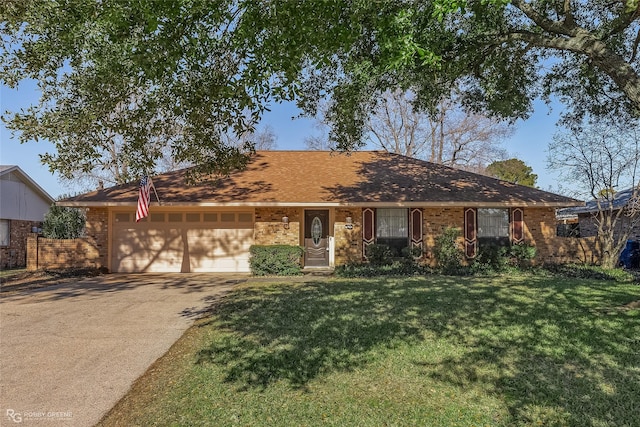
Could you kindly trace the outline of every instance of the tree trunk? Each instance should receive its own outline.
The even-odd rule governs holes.
[[[445,137],[445,117],[444,112],[440,112],[439,129],[440,133],[439,135],[439,139],[438,156],[437,163],[439,164],[443,164],[444,141]]]
[[[614,249],[612,243],[609,238],[606,236],[600,239],[601,257],[601,265],[603,268],[612,269],[617,267],[618,260],[618,256],[614,253]]]
[[[640,77],[631,66],[623,58],[612,51],[602,42],[589,34],[584,38],[588,40],[585,52],[593,61],[598,68],[610,77],[616,84],[634,104],[636,108],[640,111]]]
[[[534,46],[572,52],[587,56],[599,70],[608,75],[640,112],[640,76],[626,60],[614,52],[602,41],[585,29],[577,29],[573,37],[559,37],[530,33],[513,33],[508,35],[506,39],[524,41]],[[498,38],[497,41],[506,41]]]

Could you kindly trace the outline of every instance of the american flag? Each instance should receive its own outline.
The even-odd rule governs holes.
[[[136,215],[136,222],[138,222],[142,219],[148,216],[150,199],[150,191],[153,184],[151,180],[148,176],[145,176],[140,180],[138,201]]]

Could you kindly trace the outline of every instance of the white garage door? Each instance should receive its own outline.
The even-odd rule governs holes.
[[[114,212],[112,242],[112,271],[117,272],[249,272],[249,248],[253,243],[253,212],[174,212],[151,212],[149,217],[139,223],[135,223],[135,212]]]

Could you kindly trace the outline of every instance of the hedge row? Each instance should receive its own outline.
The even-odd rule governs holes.
[[[265,276],[269,275],[286,276],[298,275],[302,274],[301,259],[305,250],[301,246],[279,245],[254,245],[250,247],[250,266],[252,274],[258,276]]]

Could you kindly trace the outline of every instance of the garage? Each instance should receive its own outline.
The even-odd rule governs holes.
[[[252,211],[213,211],[185,212],[173,210],[154,210],[148,217],[136,224],[134,211],[120,212],[116,211],[112,213],[112,225],[111,271],[116,272],[249,272],[249,249],[254,241],[254,216]]]

